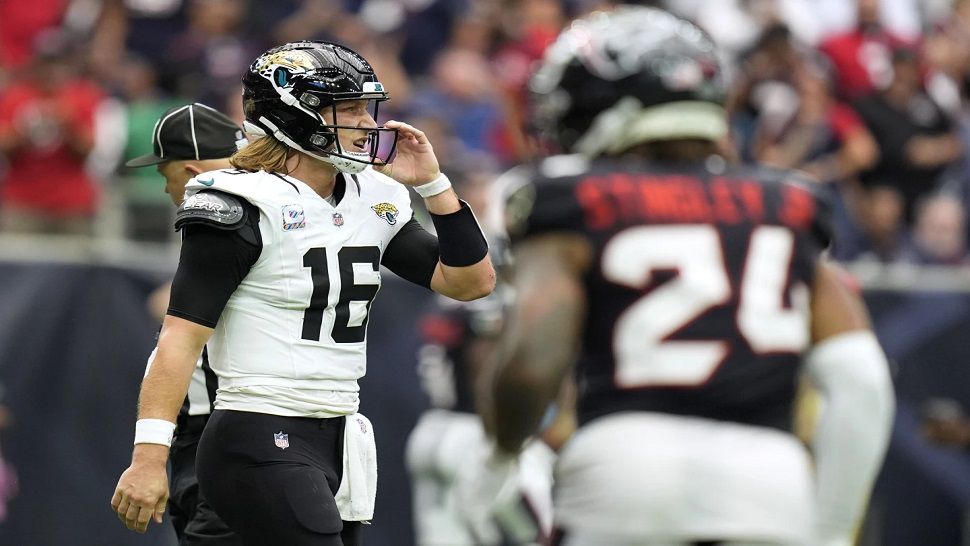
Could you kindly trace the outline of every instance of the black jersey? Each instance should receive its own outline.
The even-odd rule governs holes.
[[[626,411],[656,411],[789,429],[801,354],[810,343],[809,291],[819,255],[829,242],[829,206],[792,173],[754,168],[726,168],[714,173],[706,168],[647,165],[641,162],[597,159],[580,173],[563,176],[538,176],[509,194],[509,229],[513,242],[552,232],[578,233],[592,245],[594,259],[584,278],[587,312],[577,372],[580,386],[579,417],[581,423],[611,413]]]
[[[478,368],[483,364],[502,329],[504,319],[501,289],[489,296],[472,302],[460,302],[443,297],[436,298],[430,309],[421,317],[419,330],[423,343],[418,352],[418,371],[422,386],[429,398],[433,407],[467,413],[475,413],[474,384],[478,375]]]

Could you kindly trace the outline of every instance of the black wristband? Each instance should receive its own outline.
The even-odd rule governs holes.
[[[445,265],[452,267],[464,267],[474,265],[483,259],[488,254],[488,246],[484,235],[472,210],[466,202],[460,200],[461,210],[445,215],[430,214],[438,236],[440,262]]]

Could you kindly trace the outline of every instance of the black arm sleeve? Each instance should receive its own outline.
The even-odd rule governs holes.
[[[167,313],[211,328],[215,326],[228,300],[260,255],[261,245],[245,240],[238,231],[221,229],[205,224],[184,225],[179,265],[172,286],[170,304]]]
[[[409,222],[402,227],[389,243],[383,255],[381,263],[397,275],[411,282],[430,289],[431,280],[439,259],[438,239],[425,230],[413,217]]]

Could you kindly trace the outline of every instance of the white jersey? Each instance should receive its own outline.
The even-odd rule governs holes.
[[[207,345],[210,365],[220,380],[214,408],[292,416],[329,417],[356,413],[358,406],[358,380],[366,370],[365,341],[369,307],[380,286],[380,261],[389,242],[412,216],[407,188],[370,168],[353,178],[345,175],[346,187],[341,201],[334,206],[299,179],[276,174],[228,170],[207,172],[191,180],[186,187],[186,201],[202,189],[218,190],[244,198],[260,210],[259,230],[263,242],[260,256],[231,296]]]
[[[460,505],[463,501],[461,489],[471,487],[492,451],[492,445],[478,415],[441,409],[431,409],[423,414],[409,436],[406,451],[406,463],[412,485],[416,542],[417,546],[490,546],[511,542],[524,546],[537,543],[552,530],[552,475],[555,455],[547,445],[537,440],[528,443],[519,457],[515,501],[509,505],[493,506],[491,522],[476,535],[465,518]]]

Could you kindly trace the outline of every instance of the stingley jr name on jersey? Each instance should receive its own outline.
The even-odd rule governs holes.
[[[540,167],[537,174],[509,187],[505,214],[513,241],[550,233],[577,234],[591,246],[593,260],[584,278],[587,306],[586,325],[578,367],[581,389],[579,415],[582,422],[619,411],[650,411],[706,417],[788,430],[801,354],[809,345],[809,292],[819,254],[829,244],[828,205],[792,173],[763,169],[648,166],[641,162],[601,159],[589,164],[561,156]]]
[[[335,206],[301,181],[284,175],[234,170],[213,171],[201,174],[187,183],[185,207],[206,207],[206,190],[217,190],[243,198],[259,209],[259,229],[262,247],[259,257],[228,301],[207,346],[210,365],[220,379],[215,408],[298,416],[332,416],[356,412],[358,403],[358,379],[365,374],[365,337],[369,308],[381,285],[380,265],[382,254],[399,229],[411,219],[410,199],[406,187],[369,168],[355,177],[346,177],[342,197]]]

